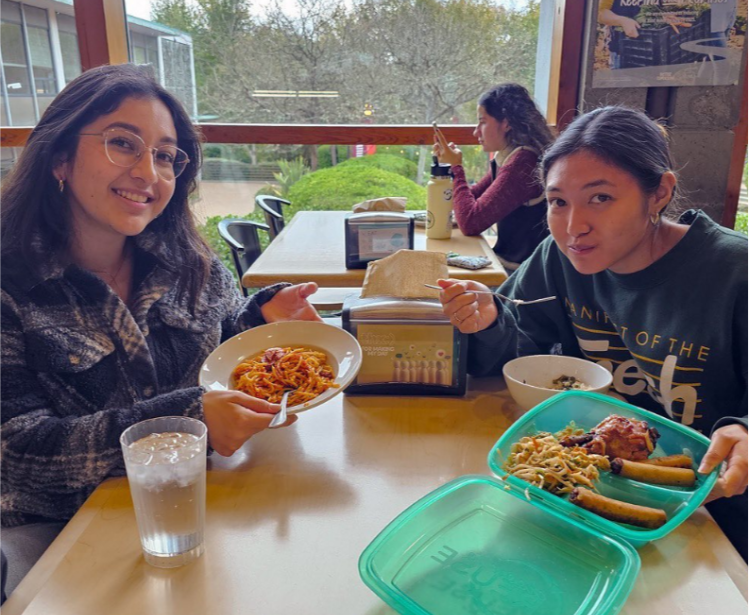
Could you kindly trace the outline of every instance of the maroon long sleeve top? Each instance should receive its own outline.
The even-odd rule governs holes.
[[[454,183],[453,188],[453,204],[455,219],[461,231],[466,235],[477,235],[497,223],[498,237],[494,250],[500,257],[505,265],[513,268],[529,256],[538,244],[548,233],[545,222],[546,200],[539,200],[544,190],[534,173],[539,159],[533,151],[520,150],[513,153],[500,166],[493,160],[491,171],[474,186],[468,186],[463,166],[453,166]]]

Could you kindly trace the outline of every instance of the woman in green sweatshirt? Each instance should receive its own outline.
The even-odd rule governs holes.
[[[551,235],[501,288],[501,293],[512,298],[531,299],[556,295],[557,301],[517,307],[501,302],[493,296],[471,292],[487,288],[475,282],[440,280],[443,309],[456,327],[469,336],[469,372],[475,375],[498,373],[507,361],[521,355],[544,354],[560,343],[563,354],[596,361],[612,371],[614,389],[635,405],[653,410],[710,435],[712,443],[699,472],[708,472],[725,460],[726,468],[710,498],[709,509],[745,560],[747,549],[747,237],[717,225],[705,213],[691,210],[672,220],[663,216],[676,192],[677,183],[665,133],[661,127],[639,111],[607,106],[577,118],[545,154],[540,167],[549,206],[547,219]]]

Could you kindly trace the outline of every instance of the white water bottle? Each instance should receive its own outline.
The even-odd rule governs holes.
[[[453,188],[450,164],[440,164],[437,157],[433,155],[433,163],[431,167],[431,178],[427,184],[427,203],[426,236],[432,239],[447,239],[451,237],[452,231],[452,223],[451,216],[453,205]]]

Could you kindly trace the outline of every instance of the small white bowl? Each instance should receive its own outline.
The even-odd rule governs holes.
[[[586,391],[605,393],[612,383],[612,374],[605,368],[588,360],[572,357],[556,355],[531,355],[517,358],[506,363],[503,368],[503,375],[508,388],[515,402],[524,410],[529,410],[545,400],[562,391],[551,388],[553,381],[561,376],[572,376],[587,386]]]
[[[274,323],[252,328],[225,341],[208,356],[199,372],[199,383],[208,390],[228,390],[232,388],[231,377],[234,368],[246,358],[255,356],[271,347],[301,346],[314,348],[325,352],[335,375],[334,381],[339,387],[329,389],[310,401],[287,408],[290,414],[301,412],[323,403],[344,390],[355,378],[361,365],[362,357],[361,347],[356,339],[346,331],[338,327],[320,322],[300,321],[287,321]]]

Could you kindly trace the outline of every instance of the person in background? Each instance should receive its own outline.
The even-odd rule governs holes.
[[[552,143],[553,137],[543,116],[524,87],[513,83],[506,83],[493,88],[479,98],[477,110],[478,122],[474,134],[485,152],[494,152],[490,172],[474,186],[468,185],[462,163],[462,152],[455,144],[447,142],[441,131],[435,130],[434,153],[442,163],[450,164],[454,175],[453,198],[454,217],[461,231],[467,235],[478,235],[496,223],[498,236],[494,250],[506,270],[512,273],[548,234],[545,223],[546,205],[542,187],[534,173],[542,152]]]
[[[639,14],[642,7],[641,3],[623,6],[620,4],[619,0],[601,0],[599,4],[598,13],[598,20],[600,24],[613,27],[621,27],[626,36],[630,38],[638,38],[640,26],[636,19]]]
[[[598,22],[603,25],[608,26],[608,38],[611,42],[611,28],[620,27],[624,33],[629,38],[639,38],[640,25],[636,19],[640,12],[641,8],[641,3],[632,5],[621,5],[620,0],[601,0],[599,4],[598,15]],[[613,49],[609,41],[610,68],[617,69],[621,68],[621,57],[617,49]]]
[[[472,291],[488,289],[475,282],[440,280],[443,309],[457,328],[469,336],[469,373],[480,375],[500,373],[505,362],[518,356],[548,353],[552,345],[561,344],[562,354],[596,361],[613,371],[613,388],[634,405],[649,409],[711,436],[711,445],[697,471],[707,474],[724,461],[726,465],[706,506],[743,558],[747,559],[747,237],[718,225],[701,211],[688,210],[675,220],[664,217],[678,187],[665,131],[642,112],[620,107],[604,107],[577,118],[545,154],[540,166],[549,205],[548,222],[551,235],[499,290],[508,297],[527,300],[556,295],[556,301],[518,307]]]
[[[67,85],[45,112],[4,184],[1,213],[2,267],[2,550],[9,563],[7,595],[102,480],[126,474],[118,438],[126,428],[145,419],[171,415],[184,415],[206,422],[210,446],[221,455],[231,455],[249,438],[265,429],[280,407],[235,391],[206,391],[198,386],[198,370],[208,354],[226,339],[252,326],[287,319],[320,320],[306,298],[317,289],[315,284],[271,286],[244,300],[232,277],[198,233],[189,204],[202,158],[199,136],[180,102],[137,65],[116,65],[89,70]]]

